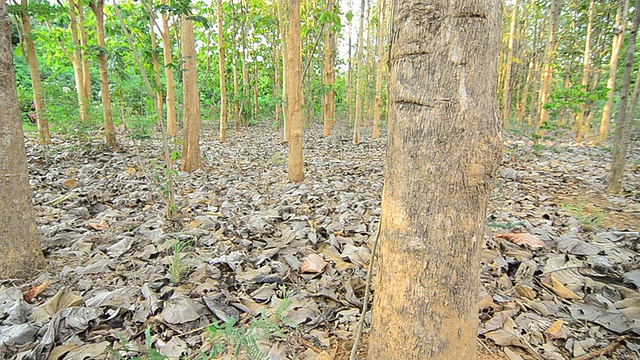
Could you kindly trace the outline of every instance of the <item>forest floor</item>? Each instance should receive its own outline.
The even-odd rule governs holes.
[[[205,168],[190,174],[180,172],[175,178],[177,215],[168,221],[162,196],[166,185],[158,140],[130,140],[116,152],[107,151],[99,140],[77,142],[59,139],[44,150],[28,140],[28,159],[37,218],[49,267],[36,279],[0,283],[0,358],[7,359],[175,359],[347,359],[360,316],[368,263],[379,220],[386,139],[351,144],[349,131],[341,128],[330,138],[321,138],[321,126],[313,125],[304,133],[305,182],[291,185],[287,180],[287,148],[279,133],[265,126],[249,127],[222,144],[211,135],[216,129],[204,128],[200,141]],[[484,246],[481,253],[482,287],[480,299],[478,347],[482,359],[588,359],[593,358],[638,359],[640,350],[640,150],[632,148],[622,195],[608,195],[605,190],[612,149],[574,144],[566,134],[548,138],[536,145],[521,135],[506,132],[502,163],[489,206]],[[364,358],[368,342],[366,329],[360,357]]]

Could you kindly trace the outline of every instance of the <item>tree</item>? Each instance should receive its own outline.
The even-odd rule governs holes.
[[[172,59],[171,44],[168,21],[168,12],[163,12],[161,18],[162,26],[162,30],[161,34],[163,47],[163,54],[165,74],[166,84],[167,123],[167,131],[168,135],[175,136],[177,132],[176,119],[175,92],[174,77]],[[162,0],[162,5],[167,6],[167,0]]]
[[[0,218],[0,231],[2,235],[0,242],[0,279],[22,278],[30,275],[35,270],[44,268],[45,262],[40,245],[40,239],[35,220],[35,213],[31,203],[31,191],[28,181],[28,174],[26,160],[26,153],[16,86],[11,44],[11,33],[12,23],[7,12],[5,1],[0,1],[0,109],[0,145],[0,207],[2,214]]]
[[[548,38],[543,68],[541,87],[539,94],[540,111],[536,125],[536,135],[541,135],[541,127],[547,123],[549,119],[549,113],[545,105],[548,103],[551,91],[552,75],[552,61],[556,50],[557,34],[558,20],[561,7],[559,3],[562,0],[551,0],[550,16],[548,34]]]
[[[363,46],[365,7],[365,0],[361,0],[361,12],[359,22],[359,27],[357,51],[356,55],[357,61],[355,77],[356,77],[356,99],[355,104],[354,127],[353,138],[352,140],[353,144],[358,145],[360,140],[360,126],[362,114],[362,80],[363,82],[362,74],[364,50]]]
[[[285,119],[289,122],[289,132],[288,179],[292,182],[300,182],[304,180],[302,144],[302,116],[301,101],[302,97],[301,78],[301,42],[300,7],[300,0],[290,0],[288,11],[287,52],[286,75],[285,79],[286,83],[287,115]]]
[[[595,0],[590,0],[587,31],[585,43],[583,65],[583,75],[581,85],[581,89],[584,96],[586,98],[587,91],[589,86],[589,77],[591,65],[591,41],[593,33],[592,30],[593,21],[595,10]],[[588,107],[587,100],[584,98],[580,105],[580,109],[576,117],[576,142],[581,143],[589,130],[589,123],[586,118]]]
[[[378,360],[401,359],[473,359],[476,353],[477,305],[479,286],[478,252],[481,247],[487,200],[501,155],[500,124],[496,99],[498,46],[500,38],[501,4],[500,0],[472,0],[457,2],[399,0],[394,3],[390,56],[390,119],[380,231],[380,261],[377,275],[370,340],[368,358]]]
[[[621,96],[618,113],[616,120],[616,128],[614,136],[614,146],[611,169],[611,176],[607,191],[611,193],[618,193],[622,191],[622,182],[628,149],[633,128],[633,116],[627,116],[628,99],[630,90],[631,76],[636,45],[636,37],[640,21],[640,0],[636,0],[635,4],[632,28],[629,34],[629,43],[627,49],[624,66],[624,72],[621,87]]]
[[[331,27],[326,30],[324,37],[324,55],[323,78],[324,91],[323,94],[323,136],[327,136],[331,135],[331,129],[332,125],[335,121],[335,81],[334,58],[333,56],[335,44],[335,35]],[[333,0],[327,0],[327,12],[333,12]]]
[[[380,122],[382,103],[382,78],[385,50],[385,40],[384,42],[386,24],[385,22],[386,4],[385,0],[380,0],[379,4],[380,8],[379,19],[378,52],[378,59],[376,69],[375,101],[374,112],[374,116],[372,136],[373,140],[379,138],[380,134]]]
[[[225,69],[224,51],[225,50],[223,38],[222,17],[222,0],[217,0],[217,15],[218,37],[219,61],[219,69],[220,93],[221,97],[220,102],[220,141],[225,143],[226,139],[227,106],[226,99]]]
[[[510,115],[511,107],[511,77],[514,48],[514,43],[517,24],[518,4],[518,0],[514,0],[511,16],[511,22],[509,34],[508,49],[503,82],[502,101],[502,123],[504,127]]]
[[[83,73],[82,56],[81,45],[78,34],[78,30],[76,18],[75,5],[74,0],[69,0],[69,7],[70,23],[73,45],[73,55],[71,59],[74,71],[76,90],[78,98],[80,118],[85,123],[88,119],[88,110],[89,100],[86,96],[85,81]]]
[[[20,18],[20,23],[22,26],[22,30],[20,33],[20,40],[23,47],[22,51],[29,68],[32,85],[33,96],[36,112],[36,119],[38,131],[38,137],[39,143],[44,145],[51,144],[51,139],[47,117],[42,84],[34,42],[31,39],[31,25],[28,13],[27,0],[21,0]]]
[[[197,83],[197,69],[193,24],[193,20],[189,19],[187,15],[182,14],[180,23],[182,52],[184,58],[183,79],[184,126],[183,133],[183,152],[182,156],[183,160],[181,167],[183,171],[191,172],[198,169],[202,166],[199,147],[199,133],[201,125],[200,110],[200,104]]]
[[[90,3],[91,8],[95,15],[99,49],[98,56],[100,72],[100,83],[104,121],[106,142],[108,147],[112,147],[116,146],[116,142],[115,129],[113,121],[111,102],[110,97],[109,82],[107,68],[106,46],[104,34],[104,0],[94,0],[94,2]]]

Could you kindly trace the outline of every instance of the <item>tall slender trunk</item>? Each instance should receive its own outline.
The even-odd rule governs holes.
[[[607,80],[607,90],[608,88],[607,98],[603,107],[599,135],[597,141],[601,142],[605,140],[609,129],[615,84],[619,54],[623,44],[624,33],[626,29],[629,5],[629,0],[618,0],[618,4],[615,21],[615,30],[612,42],[609,71],[609,76]]]
[[[505,72],[503,79],[502,104],[502,125],[504,128],[510,115],[511,105],[511,76],[513,59],[515,35],[517,26],[518,5],[518,0],[515,0],[512,6],[511,20],[507,54]]]
[[[589,87],[589,79],[591,56],[591,50],[592,28],[595,10],[595,0],[590,0],[588,20],[583,62],[583,74],[581,84],[583,93],[585,98]],[[580,105],[580,110],[576,117],[576,136],[575,140],[579,143],[582,142],[588,131],[589,125],[585,118],[587,110],[587,100],[585,99]]]
[[[541,127],[549,121],[549,113],[545,106],[548,103],[551,92],[552,72],[552,63],[556,49],[557,31],[557,27],[560,9],[561,7],[559,3],[562,0],[551,0],[550,18],[549,21],[548,38],[543,67],[539,100],[540,113],[536,122],[535,134],[538,136],[542,135]]]
[[[163,13],[161,17],[162,27],[162,31],[161,33],[163,48],[164,67],[166,84],[167,124],[167,134],[174,137],[177,133],[176,116],[175,91],[174,72],[173,70],[172,57],[170,33],[168,22],[168,15]],[[167,0],[162,0],[163,5],[167,5]]]
[[[233,114],[235,126],[235,134],[239,133],[241,125],[240,108],[239,97],[238,74],[238,65],[237,67],[238,56],[237,52],[238,46],[236,39],[237,39],[237,28],[235,7],[233,0],[230,3],[232,14],[232,34],[231,38],[232,44],[232,60],[233,82]]]
[[[380,135],[380,125],[382,102],[382,76],[385,62],[384,57],[385,53],[384,49],[385,49],[386,24],[385,20],[386,8],[386,0],[380,0],[379,26],[378,43],[378,56],[376,70],[375,101],[372,139],[378,139]]]
[[[302,70],[301,61],[301,31],[300,8],[300,0],[290,0],[289,4],[288,15],[289,24],[288,25],[287,78],[287,103],[289,127],[290,128],[288,168],[288,179],[292,182],[300,182],[304,180],[303,158],[302,147],[302,124],[303,120],[301,107],[302,91],[301,84],[302,86],[301,75]]]
[[[359,25],[357,57],[356,78],[356,95],[353,138],[352,140],[353,144],[358,145],[360,141],[360,126],[362,114],[362,84],[363,80],[362,78],[363,56],[363,35],[365,10],[365,0],[361,0],[361,12]]]
[[[104,0],[96,0],[89,4],[96,18],[96,28],[98,40],[98,46],[102,49],[98,54],[100,74],[100,80],[101,96],[103,111],[103,119],[105,130],[106,145],[110,147],[115,147],[117,143],[116,142],[115,129],[113,121],[107,66],[106,47],[104,32]]]
[[[282,108],[280,104],[282,97],[281,91],[282,89],[281,80],[282,72],[281,68],[280,49],[278,43],[278,31],[274,32],[274,37],[272,45],[273,49],[274,73],[274,83],[273,94],[276,101],[274,112],[274,122],[278,129],[282,126],[282,122],[281,118]]]
[[[253,105],[253,119],[256,120],[258,119],[259,109],[259,71],[258,62],[254,63],[253,79],[254,84],[253,89],[253,100],[254,98]]]
[[[334,64],[333,60],[334,44],[335,35],[331,29],[326,29],[324,36],[324,44],[323,83],[324,87],[323,96],[323,136],[330,136],[332,124],[335,120],[335,105],[334,101],[335,97],[334,80]],[[333,12],[333,0],[327,0],[327,11]]]
[[[194,37],[193,20],[189,20],[186,15],[182,14],[180,23],[181,31],[181,38],[182,54],[185,60],[182,74],[183,80],[184,128],[183,155],[182,170],[189,172],[199,169],[202,165],[200,157],[199,142],[199,133],[201,125],[199,95],[197,87],[197,70],[195,44]]]
[[[346,96],[347,116],[347,122],[350,126],[353,122],[353,113],[354,107],[352,102],[353,96],[353,63],[352,54],[353,38],[352,24],[349,24],[348,29],[349,33],[348,38],[348,45],[347,68],[347,92]],[[353,0],[349,0],[349,8],[353,8]]]
[[[82,0],[79,0],[75,3],[78,10],[78,22],[80,34],[80,41],[82,57],[82,65],[83,83],[85,92],[84,97],[88,101],[90,101],[92,97],[92,93],[90,72],[88,56],[86,54],[88,47],[87,36],[85,24],[84,11],[83,4]]]
[[[22,25],[21,41],[26,49],[23,53],[27,62],[29,68],[30,76],[32,83],[32,90],[36,113],[36,120],[38,132],[38,142],[43,145],[51,144],[51,140],[45,104],[44,97],[44,93],[42,85],[35,46],[30,37],[31,33],[31,27],[30,20],[27,13],[27,0],[21,0],[21,4],[22,8],[20,12],[20,17]]]
[[[86,99],[86,95],[82,63],[82,54],[80,48],[81,44],[78,35],[78,28],[76,18],[76,12],[75,10],[76,6],[74,0],[69,0],[70,30],[71,28],[72,41],[74,45],[72,61],[79,107],[79,112],[81,120],[85,123],[88,119],[88,99]]]
[[[278,5],[279,30],[281,38],[282,54],[282,93],[283,99],[282,103],[283,119],[283,141],[288,142],[290,138],[288,101],[287,95],[288,91],[287,86],[288,82],[287,78],[288,74],[287,64],[288,58],[287,27],[288,29],[287,18],[284,14],[288,12],[286,4],[286,0],[276,0]]]
[[[217,17],[218,37],[219,59],[220,96],[221,94],[220,105],[220,141],[225,143],[226,139],[227,106],[226,99],[225,63],[224,51],[225,53],[225,47],[223,39],[222,16],[222,0],[217,0]]]
[[[149,14],[150,36],[152,64],[154,71],[154,77],[156,85],[156,101],[159,109],[164,110],[164,97],[162,87],[162,83],[160,73],[160,66],[157,51],[157,43],[155,29],[155,14],[153,11],[153,0],[150,0],[149,7]]]
[[[611,193],[618,193],[622,191],[622,182],[628,149],[631,139],[633,124],[634,114],[628,113],[628,101],[634,57],[636,46],[636,37],[640,21],[640,0],[636,0],[632,28],[629,34],[629,39],[624,66],[624,72],[620,90],[621,94],[618,113],[616,120],[616,128],[614,136],[614,146],[611,169],[611,176],[607,190]]]

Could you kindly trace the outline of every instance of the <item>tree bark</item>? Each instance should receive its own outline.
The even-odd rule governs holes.
[[[353,138],[352,140],[353,144],[358,145],[360,141],[360,128],[362,113],[362,84],[363,80],[362,76],[363,58],[363,37],[365,10],[365,0],[361,0],[361,11],[359,23],[358,44],[356,56],[357,60],[356,73],[355,75],[356,79],[356,97],[355,106],[354,123]]]
[[[241,124],[239,96],[238,69],[237,62],[238,55],[237,54],[238,45],[237,42],[237,35],[236,16],[235,7],[232,0],[230,3],[232,14],[232,61],[233,83],[233,115],[235,126],[235,133],[238,134],[240,130]],[[278,114],[276,112],[276,119]]]
[[[498,45],[500,40],[501,4],[500,0],[470,0],[462,2],[397,0],[394,4],[390,57],[390,120],[380,232],[380,261],[377,276],[370,338],[368,360],[413,359],[476,359],[477,303],[480,282],[477,256],[482,243],[487,199],[501,155],[500,124],[496,98]]]
[[[78,12],[78,22],[80,34],[80,40],[82,59],[82,70],[84,90],[85,91],[84,98],[90,103],[92,96],[92,89],[89,64],[88,57],[86,53],[88,46],[86,29],[85,24],[84,11],[83,4],[82,0],[78,0],[75,4],[77,8]]]
[[[167,133],[171,136],[175,136],[177,132],[176,117],[175,94],[175,88],[173,66],[172,61],[171,44],[168,21],[168,15],[162,14],[161,18],[162,24],[162,32],[161,32],[163,47],[164,68],[166,83],[167,125]],[[163,5],[167,5],[167,0],[162,0]]]
[[[287,62],[288,58],[287,27],[288,29],[287,19],[285,15],[288,12],[286,4],[286,0],[276,0],[278,8],[277,7],[279,22],[279,30],[281,39],[282,55],[282,90],[283,100],[282,104],[283,120],[283,141],[288,142],[290,138],[288,101],[287,95],[288,91],[287,89],[288,79],[287,81],[288,66]]]
[[[600,127],[597,142],[601,142],[606,139],[609,128],[611,117],[611,110],[613,102],[613,99],[619,54],[623,44],[624,33],[626,29],[627,20],[628,16],[629,0],[622,0],[618,0],[618,7],[615,20],[614,33],[610,58],[609,75],[607,82],[607,90],[608,88],[607,99],[603,107]],[[624,5],[621,3],[624,1]]]
[[[303,122],[301,105],[302,91],[301,72],[302,68],[301,63],[301,31],[300,8],[300,0],[290,0],[288,12],[288,37],[287,41],[288,51],[286,85],[287,108],[288,114],[286,118],[289,123],[289,127],[290,135],[288,143],[289,147],[288,164],[288,179],[292,182],[300,182],[304,180],[302,140],[302,122]]]
[[[107,68],[106,46],[104,34],[104,0],[95,0],[90,6],[96,18],[96,28],[98,40],[98,45],[101,49],[98,54],[100,74],[100,82],[105,132],[106,142],[107,146],[114,147],[117,145],[113,120]]]
[[[547,123],[549,119],[549,114],[545,106],[548,102],[549,97],[551,93],[552,69],[552,63],[556,49],[558,19],[561,7],[559,3],[562,0],[551,0],[550,17],[549,23],[548,38],[542,74],[541,85],[539,96],[539,111],[540,111],[536,125],[535,133],[538,137],[542,135],[541,127]]]
[[[595,0],[590,0],[588,20],[583,62],[583,74],[581,84],[583,93],[585,97],[588,91],[589,83],[590,66],[591,58],[591,50],[592,28],[595,10]],[[588,131],[589,125],[585,118],[587,110],[587,100],[586,100],[580,104],[580,110],[577,115],[576,120],[576,137],[575,139],[577,143],[581,143]]]
[[[23,53],[27,62],[29,68],[36,114],[36,120],[38,132],[38,142],[43,145],[51,144],[51,140],[46,110],[42,85],[36,52],[34,44],[30,37],[31,31],[31,25],[27,10],[27,0],[21,0],[22,11],[20,13],[20,17],[22,25],[22,35],[21,40],[24,44],[26,49]]]
[[[5,1],[0,1],[0,108],[4,109],[0,113],[0,165],[2,181],[0,181],[0,209],[3,214],[0,218],[0,232],[2,236],[0,243],[0,279],[27,278],[35,272],[44,268],[45,262],[40,245],[40,236],[36,225],[35,214],[31,201],[31,190],[29,185],[23,132],[17,93],[11,45],[11,35],[12,23],[7,12]]]
[[[512,6],[511,20],[507,54],[504,78],[503,80],[502,103],[502,126],[505,127],[511,111],[511,75],[513,59],[515,35],[517,27],[518,4],[518,0],[515,0]]]
[[[222,16],[222,0],[217,0],[217,16],[218,38],[219,60],[219,70],[220,92],[221,97],[220,102],[220,142],[225,142],[226,140],[227,105],[226,92],[225,69],[225,55],[224,57],[225,47],[223,39]]]
[[[88,119],[88,99],[86,99],[86,95],[82,63],[82,54],[80,48],[80,41],[78,35],[75,7],[76,7],[74,0],[69,0],[69,5],[70,25],[72,37],[72,41],[74,45],[72,60],[72,65],[74,70],[74,74],[77,94],[80,118],[85,123]]]
[[[620,91],[621,95],[618,112],[616,120],[616,128],[614,136],[614,146],[611,169],[611,176],[607,191],[611,193],[618,193],[622,191],[622,182],[628,149],[631,140],[631,136],[633,128],[633,116],[627,116],[628,99],[629,95],[634,56],[636,47],[636,37],[640,21],[640,0],[636,0],[632,28],[629,34],[629,39],[624,66],[624,72]]]
[[[197,68],[194,35],[193,20],[189,20],[186,15],[182,14],[180,20],[182,55],[184,59],[183,80],[184,128],[183,156],[181,168],[183,171],[190,172],[199,169],[202,165],[200,157],[199,142],[199,133],[201,125],[199,95],[197,87]]]
[[[384,59],[385,51],[384,52],[386,42],[384,41],[386,34],[385,32],[386,28],[385,16],[386,12],[386,0],[380,0],[378,47],[378,59],[376,69],[375,101],[372,137],[374,139],[378,139],[380,135],[380,125],[382,102],[382,77],[385,61]]]
[[[323,96],[323,136],[330,136],[332,124],[335,120],[335,105],[334,101],[335,97],[335,92],[334,85],[335,79],[333,55],[334,49],[334,43],[335,35],[331,29],[327,28],[324,35],[324,44],[323,83],[324,87]],[[327,11],[333,12],[333,0],[327,0]]]

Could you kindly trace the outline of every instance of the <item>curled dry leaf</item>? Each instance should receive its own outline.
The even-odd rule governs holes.
[[[303,273],[321,273],[324,268],[327,264],[323,257],[317,254],[309,254],[302,263],[299,270]]]
[[[547,288],[552,291],[557,295],[563,298],[570,300],[577,300],[581,299],[581,297],[569,289],[563,284],[555,278],[553,274],[541,277],[541,284]]]
[[[98,223],[89,223],[88,225],[93,229],[99,231],[103,231],[109,229],[109,224],[103,219]]]
[[[496,237],[501,238],[516,244],[526,246],[532,249],[537,249],[545,247],[544,243],[534,235],[527,233],[511,233],[507,234],[501,234]]]
[[[26,292],[23,299],[29,303],[33,303],[33,299],[40,294],[49,286],[50,282],[47,280],[41,284],[33,287]]]

